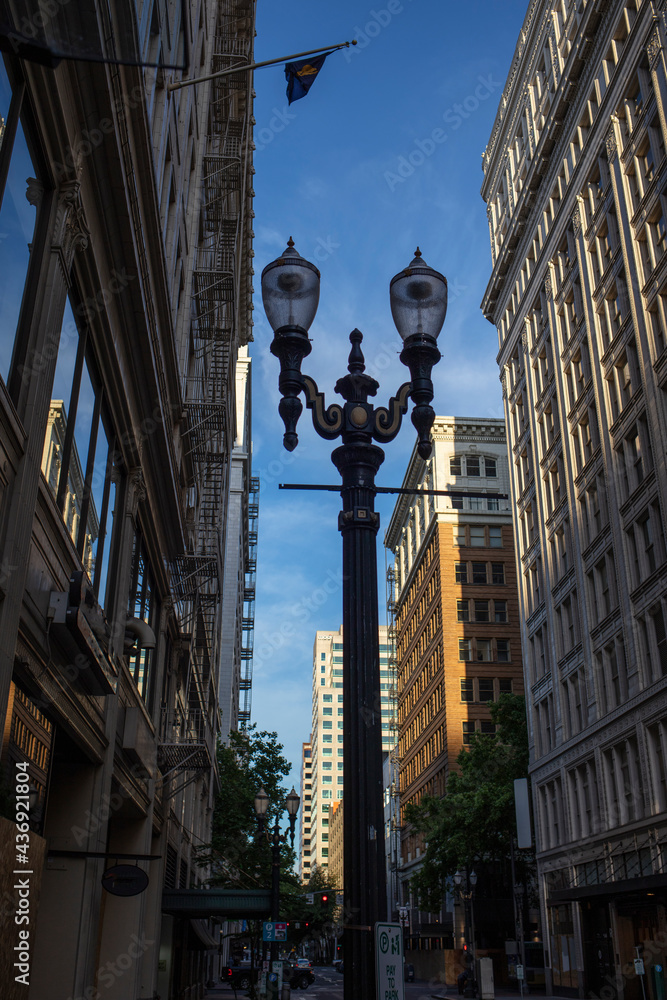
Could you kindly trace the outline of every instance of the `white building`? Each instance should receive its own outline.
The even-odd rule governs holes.
[[[336,632],[317,631],[313,655],[311,752],[312,756],[312,788],[310,838],[310,871],[315,865],[327,869],[329,853],[328,806],[343,796],[343,754],[344,732],[343,701],[343,637],[342,628]],[[386,627],[379,627],[382,730],[383,734],[383,750],[389,751],[396,743],[396,721],[392,698]]]

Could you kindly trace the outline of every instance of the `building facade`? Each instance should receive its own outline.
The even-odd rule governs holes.
[[[384,541],[395,560],[390,573],[391,642],[395,642],[398,695],[398,762],[401,817],[407,803],[418,803],[424,795],[444,796],[448,776],[473,732],[494,733],[488,703],[504,692],[523,694],[523,677],[512,520],[508,501],[509,473],[503,420],[436,416],[432,431],[433,453],[427,462],[413,452],[403,484],[409,490],[435,489],[454,493],[449,496],[403,494],[397,502]],[[424,846],[421,837],[402,821],[396,890],[391,909],[397,919],[400,907],[408,907],[407,947],[416,953],[457,947],[451,900],[440,915],[421,913],[413,906],[409,882],[421,865]],[[417,954],[418,975],[434,975],[426,957],[422,962]]]
[[[218,781],[214,754],[221,713],[222,597],[227,561],[233,563],[235,593],[242,595],[233,548],[248,550],[248,526],[227,531],[230,490],[242,494],[245,513],[251,488],[249,461],[236,477],[232,461],[235,441],[248,445],[249,413],[237,420],[237,381],[252,334],[252,79],[247,72],[171,92],[168,85],[252,59],[255,0],[199,0],[176,4],[156,3],[90,4],[90,18],[74,3],[29,10],[6,4],[2,20],[0,188],[0,260],[0,726],[2,733],[0,977],[7,997],[199,997],[213,970],[221,938],[212,924],[174,905],[163,913],[163,889],[199,887],[208,873],[197,864],[196,849],[208,842]],[[27,979],[16,984],[12,967],[16,942],[14,859],[5,848],[27,837],[30,841]],[[26,787],[25,808],[12,794]],[[14,9],[21,23],[7,23]]]
[[[302,882],[308,882],[311,872],[310,842],[311,836],[312,790],[312,755],[311,742],[302,743],[301,792],[299,860],[299,874]]]
[[[312,757],[312,789],[309,855],[311,873],[315,865],[326,870],[329,864],[329,805],[343,797],[343,744],[344,740],[343,705],[343,627],[336,632],[317,631],[315,639],[313,657],[311,749]],[[386,626],[379,626],[381,696],[380,709],[382,716],[383,749],[386,753],[396,742],[395,702],[390,667]]]
[[[667,676],[665,504],[667,497],[666,210],[667,25],[664,3],[625,2],[555,3],[531,2],[482,164],[494,267],[483,301],[484,314],[498,328],[500,366],[512,470],[511,478],[528,701],[536,843],[549,984],[554,992],[639,998],[644,990],[658,996],[666,954],[667,818]],[[632,960],[643,955],[647,977],[638,976]]]

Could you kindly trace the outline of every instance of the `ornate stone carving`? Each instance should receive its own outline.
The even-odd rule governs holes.
[[[582,226],[581,217],[581,213],[579,204],[577,203],[574,210],[572,217],[572,222],[573,232],[576,239],[580,235]]]
[[[617,157],[617,144],[614,130],[612,125],[607,135],[606,140],[607,155],[610,163]]]
[[[34,208],[39,208],[44,194],[44,187],[43,183],[35,178],[31,177],[26,180],[27,187],[26,190],[26,199]]]
[[[129,503],[132,514],[136,516],[139,503],[145,501],[147,496],[147,491],[142,468],[138,467],[129,474]]]
[[[649,62],[652,66],[656,62],[659,54],[662,48],[662,44],[659,29],[657,25],[648,42],[647,51]]]
[[[500,376],[500,379],[502,387],[502,394],[504,398],[507,398],[508,392],[508,377],[507,366],[505,366]]]
[[[553,292],[551,276],[550,274],[547,274],[544,285],[545,294],[548,300],[551,300],[553,296]]]
[[[89,229],[86,223],[80,195],[80,181],[69,181],[62,184],[59,191],[58,204],[52,244],[53,249],[61,253],[66,279],[69,275],[75,251],[84,249],[88,246]]]

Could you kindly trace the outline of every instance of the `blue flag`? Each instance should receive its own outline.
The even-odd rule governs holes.
[[[288,105],[301,98],[307,94],[326,59],[331,52],[328,52],[313,58],[285,64],[285,74],[287,81],[287,89]]]

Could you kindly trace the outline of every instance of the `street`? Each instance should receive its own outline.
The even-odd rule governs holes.
[[[314,966],[312,970],[316,980],[306,991],[292,990],[292,996],[294,1000],[298,997],[303,996],[305,1000],[316,1000],[342,1000],[343,994],[343,976],[339,974],[330,966]],[[434,997],[446,995],[443,986],[431,985],[423,981],[416,983],[405,983],[405,1000],[430,1000]],[[227,1000],[234,997],[234,991],[226,985],[206,992],[206,1000]],[[456,988],[449,987],[448,997],[452,1000],[456,997]],[[239,999],[248,995],[238,990]]]

